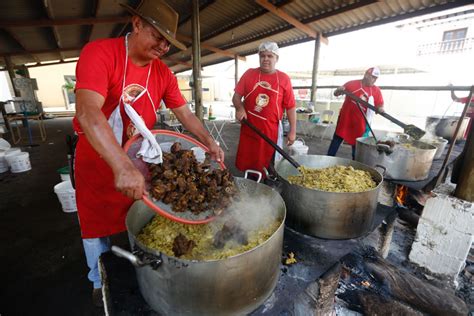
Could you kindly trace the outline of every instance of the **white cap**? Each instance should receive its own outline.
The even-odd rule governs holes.
[[[372,67],[368,69],[367,69],[366,73],[370,73],[369,74],[378,78],[380,75],[380,69],[377,67]]]
[[[278,56],[279,56],[279,48],[276,42],[262,42],[259,46],[258,51],[259,53],[264,51],[268,51]]]

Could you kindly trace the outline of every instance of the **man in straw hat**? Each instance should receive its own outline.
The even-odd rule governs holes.
[[[178,88],[177,80],[168,68],[159,58],[168,52],[171,44],[181,49],[187,48],[176,39],[178,15],[164,0],[143,0],[136,9],[121,3],[133,16],[131,21],[133,30],[124,37],[99,40],[87,44],[82,50],[76,69],[76,115],[73,121],[74,128],[79,137],[76,150],[75,171],[77,206],[87,263],[90,269],[88,277],[93,284],[93,299],[95,304],[101,305],[101,281],[97,264],[99,256],[110,248],[109,236],[125,231],[125,216],[133,201],[141,199],[145,192],[145,180],[140,171],[136,169],[122,147],[130,137],[136,134],[136,127],[142,131],[143,122],[149,130],[155,124],[157,111],[161,100],[170,108],[186,129],[190,131],[208,147],[212,158],[218,161],[224,160],[224,153],[197,118],[188,108]]]
[[[339,148],[343,141],[352,146],[352,159],[354,159],[356,138],[366,135],[368,136],[368,127],[360,111],[356,108],[358,105],[354,100],[346,96],[340,112],[335,132],[327,153],[328,156],[335,156]],[[381,90],[374,84],[380,75],[380,71],[378,67],[372,67],[367,69],[362,79],[349,81],[342,86],[337,88],[334,92],[334,96],[340,96],[344,90],[350,92],[365,101],[375,106],[379,112],[383,112],[383,105],[384,103]],[[373,111],[361,104],[360,107],[365,114],[370,124],[373,115]]]
[[[287,74],[276,69],[276,64],[279,57],[279,48],[275,42],[262,42],[258,48],[260,67],[247,70],[243,75],[235,88],[235,92],[232,100],[236,110],[236,118],[240,121],[244,118],[257,127],[268,137],[281,146],[283,145],[283,130],[281,121],[285,110],[290,124],[290,130],[287,137],[287,146],[294,143],[296,135],[296,121],[295,100],[290,78]],[[266,142],[246,125],[242,125],[236,160],[236,167],[242,171],[251,169],[263,172],[264,167],[268,169],[271,164],[276,150]]]

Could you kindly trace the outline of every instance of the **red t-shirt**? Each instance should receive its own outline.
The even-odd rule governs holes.
[[[82,133],[76,117],[73,123],[75,129],[80,135],[76,150],[75,165],[74,173],[76,182],[76,200],[81,229],[82,238],[94,238],[108,236],[125,230],[125,216],[133,201],[115,190],[114,177],[112,170],[105,160],[100,157]],[[95,91],[103,96],[105,100],[102,111],[107,119],[119,104],[119,99],[122,94],[125,59],[125,46],[123,38],[99,40],[86,45],[82,51],[76,69],[76,89],[87,89]],[[152,128],[156,120],[156,112],[162,99],[168,108],[175,108],[186,104],[178,88],[176,79],[164,63],[159,60],[154,60],[150,66],[141,67],[134,65],[129,58],[127,68],[125,90],[128,96],[135,96],[146,87],[147,77],[150,69],[150,76],[147,87],[150,97],[146,93],[139,99],[131,105],[143,119],[148,128]],[[124,126],[123,145],[127,139],[127,127],[130,121],[121,106],[121,113]]]
[[[356,138],[360,137],[364,134],[366,127],[365,121],[357,106],[356,102],[348,96],[346,96],[340,112],[336,129],[336,134],[345,140],[349,145],[355,145],[356,141]],[[363,100],[368,101],[371,96],[374,98],[374,103],[375,107],[382,107],[384,102],[380,89],[376,86],[365,86],[362,84],[362,80],[352,80],[343,85],[345,89]],[[367,112],[367,108],[361,104],[361,108],[365,114]]]
[[[248,69],[243,75],[236,86],[234,91],[243,97],[245,97],[254,89],[255,85],[259,80],[267,82],[270,84],[273,90],[278,91],[278,99],[279,113],[276,111],[272,111],[270,115],[265,117],[273,122],[277,122],[282,119],[283,113],[283,109],[292,109],[295,105],[295,99],[293,90],[291,80],[287,74],[276,69],[276,74],[267,74],[260,72],[260,68],[255,68],[253,69]],[[244,101],[245,109],[248,110],[254,105],[253,100],[246,100]]]
[[[247,120],[255,126],[267,136],[275,142],[277,142],[278,136],[278,121],[282,119],[283,109],[292,109],[295,105],[295,101],[290,78],[284,73],[278,70],[272,74],[264,74],[258,69],[250,69],[244,74],[235,88],[235,92],[244,97],[244,106],[247,113]],[[263,167],[268,168],[275,150],[246,125],[242,125],[236,159],[236,166],[239,170],[243,170],[251,169],[263,172]],[[260,98],[264,98],[267,102],[259,103]],[[258,81],[262,85],[255,86]]]
[[[118,104],[122,91],[125,57],[125,41],[123,36],[119,38],[97,40],[86,45],[82,51],[76,69],[76,89],[85,89],[92,90],[102,95],[105,99],[102,111],[108,120]],[[179,89],[176,78],[161,60],[157,59],[152,62],[148,88],[154,107],[145,94],[140,100],[146,100],[138,103],[138,108],[134,107],[138,114],[144,117],[156,118],[155,113],[158,109],[162,99],[168,108],[175,108],[183,105],[187,102],[183,98]],[[149,69],[149,65],[142,67],[134,65],[129,57],[126,77],[125,88],[134,89],[133,84],[145,88]],[[124,132],[129,122],[128,118],[123,109],[120,110],[124,121]],[[73,121],[75,132],[82,133],[80,125],[75,117]],[[152,128],[156,120],[145,120],[148,128]]]

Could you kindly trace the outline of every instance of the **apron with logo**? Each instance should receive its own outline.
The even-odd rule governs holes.
[[[279,82],[278,71],[276,74],[277,87],[273,87],[267,81],[261,81],[260,74],[257,82],[249,93],[244,98],[245,108],[247,115],[247,120],[259,129],[272,140],[280,146],[283,144],[283,130],[281,122],[280,108],[278,104],[279,94]],[[251,169],[263,172],[263,167],[268,168],[275,152],[273,148],[258,135],[246,125],[241,125],[240,139],[236,159],[236,166],[239,170],[243,171]]]
[[[125,230],[125,216],[133,201],[114,189],[114,176],[111,169],[105,160],[92,147],[84,135],[80,135],[76,150],[75,168],[76,184],[76,198],[82,238],[94,238],[108,236]],[[108,119],[110,125],[117,141],[121,146],[129,138],[138,132],[142,134],[143,128],[150,132],[146,126],[152,127],[156,120],[156,115],[151,115],[155,110],[153,101],[148,91],[148,81],[151,73],[152,62],[149,66],[145,87],[135,83],[126,86],[126,74],[128,62],[128,33],[125,39],[126,52],[122,91],[122,95],[117,106]],[[144,111],[149,106],[153,107],[153,111]],[[154,148],[161,155],[159,148]]]

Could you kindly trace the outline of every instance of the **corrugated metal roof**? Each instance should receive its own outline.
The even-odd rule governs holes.
[[[44,62],[78,57],[81,48],[88,42],[100,38],[122,36],[128,28],[126,24],[128,13],[118,5],[117,0],[71,0],[67,1],[57,0],[8,0],[0,2],[0,56],[9,56],[15,65]],[[200,0],[200,20],[201,42],[219,49],[244,56],[255,53],[259,43],[264,40],[274,40],[282,47],[314,39],[252,0]],[[335,35],[367,27],[470,4],[469,0],[388,0],[384,1],[368,0],[274,0],[270,3],[307,26],[329,38]],[[191,0],[168,1],[180,15],[178,33],[192,38]],[[190,68],[178,62],[191,63],[191,43],[187,43],[188,50],[182,51],[172,48],[164,60],[173,71],[180,72]],[[217,63],[231,59],[228,55],[219,54],[201,47],[201,61],[203,66]],[[128,3],[133,6],[138,2],[129,0]],[[5,61],[1,58],[0,65],[5,65]]]

